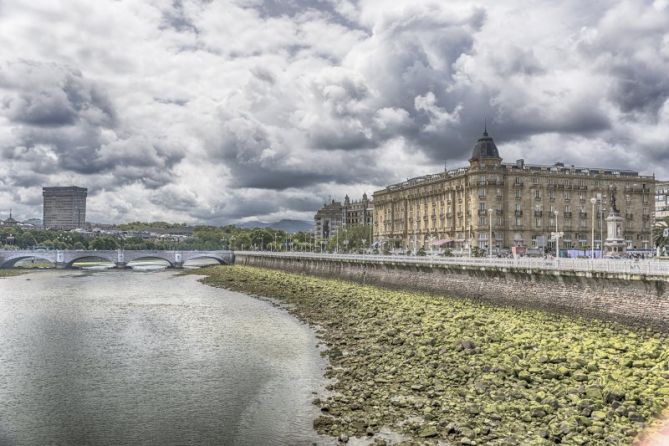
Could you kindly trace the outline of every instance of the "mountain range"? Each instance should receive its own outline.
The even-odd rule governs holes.
[[[310,221],[293,220],[289,219],[283,219],[276,222],[271,223],[259,221],[260,220],[246,222],[238,224],[236,226],[247,229],[260,228],[269,228],[277,230],[282,230],[288,233],[294,233],[302,231],[312,231],[314,223]]]

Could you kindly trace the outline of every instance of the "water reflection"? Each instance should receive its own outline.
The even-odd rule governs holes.
[[[322,363],[312,331],[268,303],[239,294],[200,285],[194,276],[181,276],[171,270],[148,275],[116,271],[104,273],[52,271],[0,280],[0,444],[53,445],[95,444],[100,445],[176,445],[199,444],[249,445],[290,444],[298,445],[325,444],[310,428],[316,410],[310,403],[313,392],[321,387]]]

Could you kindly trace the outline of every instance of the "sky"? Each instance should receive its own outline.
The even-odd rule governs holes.
[[[100,223],[155,220],[218,225],[253,220],[312,219],[315,211],[331,198],[358,197],[411,177],[466,165],[472,146],[486,125],[506,163],[522,158],[528,163],[630,169],[669,180],[669,0],[604,1],[498,0],[493,1],[347,0],[0,0],[0,219],[13,207],[16,219],[41,218],[41,187],[76,185],[88,188],[87,220]]]

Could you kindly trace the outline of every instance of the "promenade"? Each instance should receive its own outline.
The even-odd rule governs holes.
[[[636,260],[630,259],[604,259],[540,258],[525,257],[511,258],[493,258],[425,256],[349,254],[340,254],[297,252],[241,251],[235,251],[239,255],[266,257],[297,258],[319,260],[367,262],[380,264],[395,263],[412,264],[428,266],[448,265],[506,269],[520,269],[532,271],[564,271],[590,273],[612,273],[648,275],[655,276],[669,276],[669,260],[653,259]]]

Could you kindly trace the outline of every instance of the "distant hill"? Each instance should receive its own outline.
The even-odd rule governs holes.
[[[260,228],[268,228],[285,231],[289,233],[293,233],[301,231],[311,231],[313,228],[313,222],[297,220],[284,219],[276,222],[270,223],[259,221],[253,221],[237,224],[236,226],[247,229]]]

